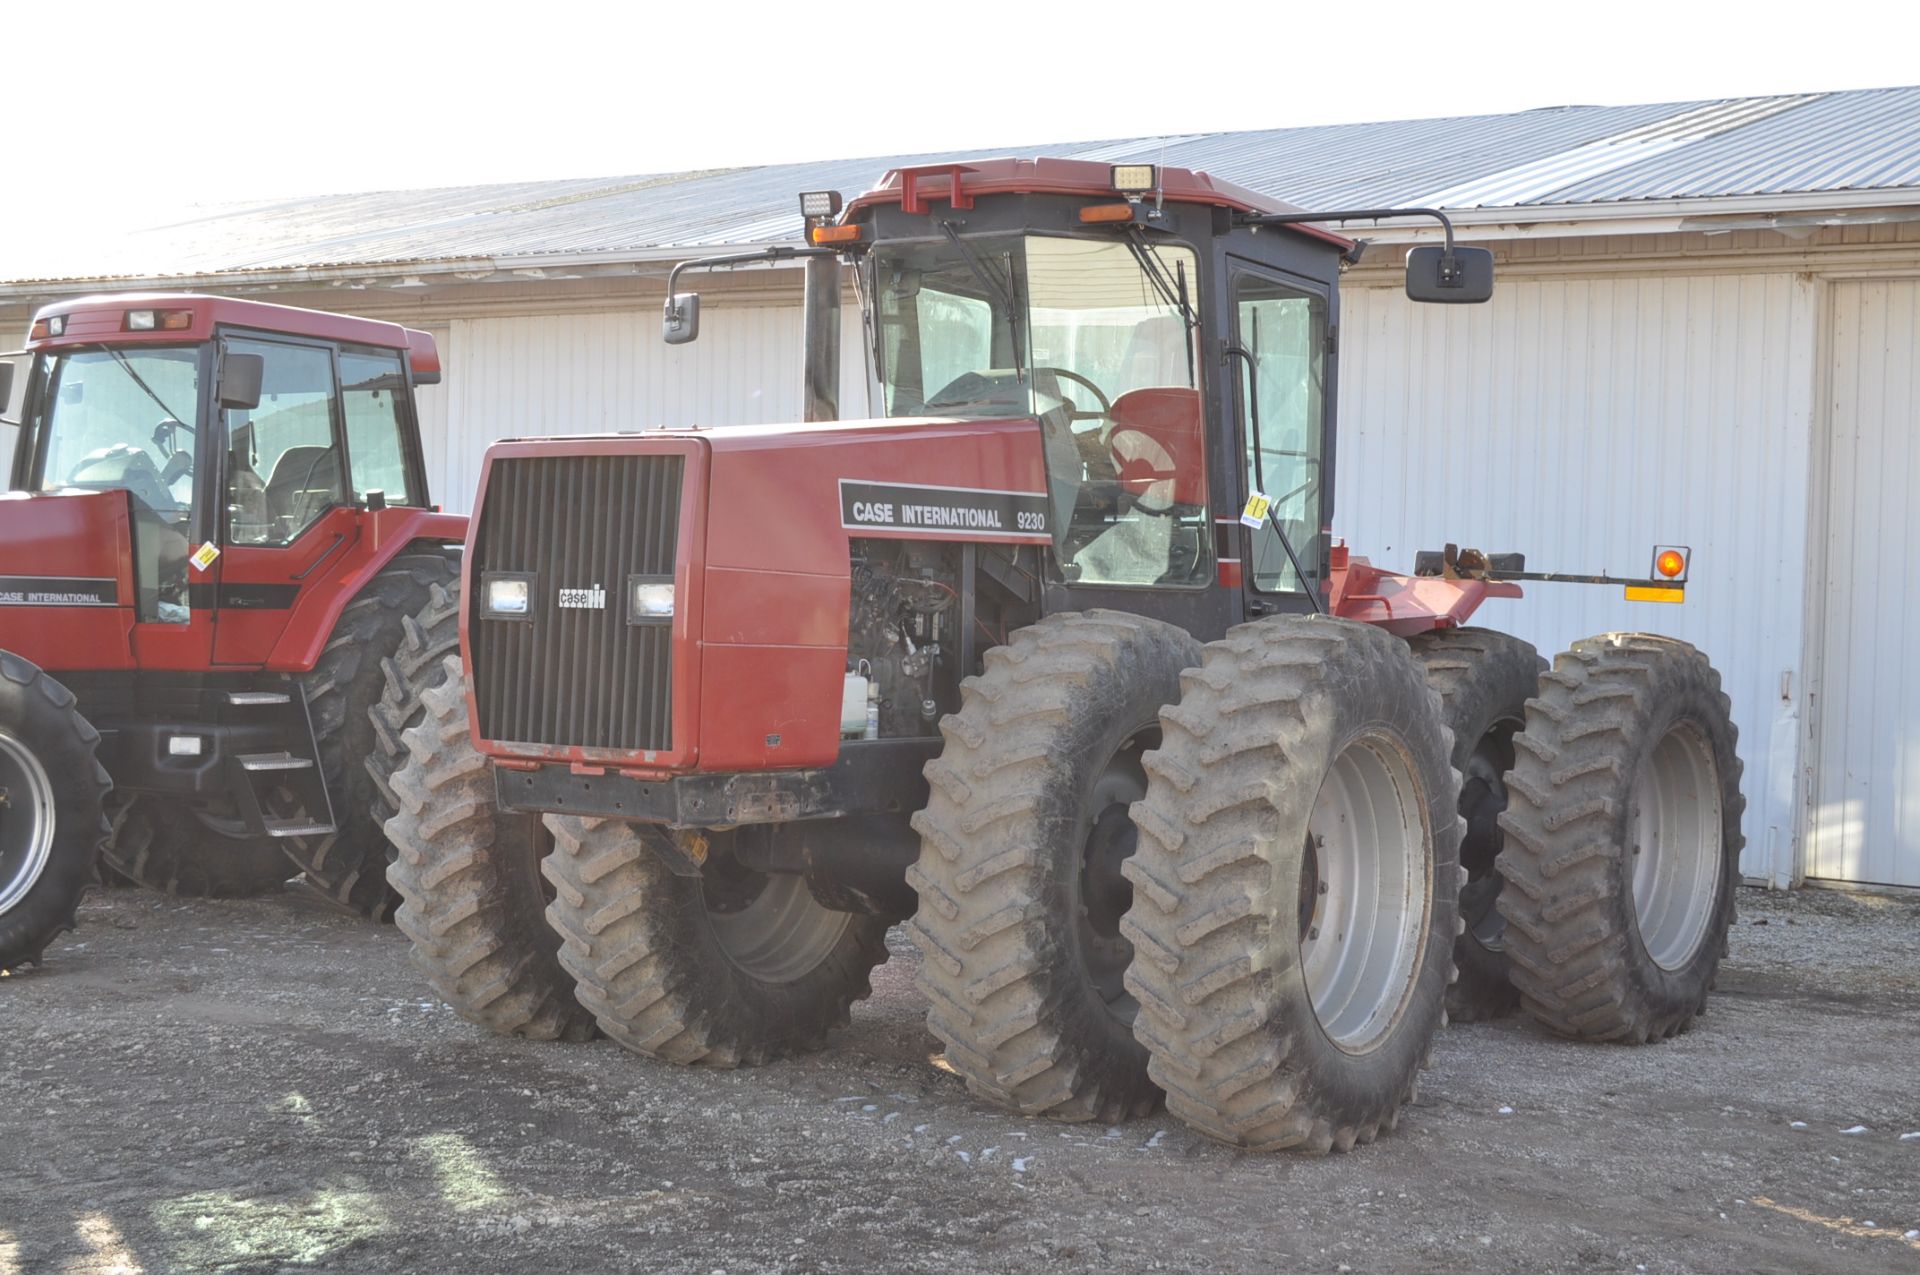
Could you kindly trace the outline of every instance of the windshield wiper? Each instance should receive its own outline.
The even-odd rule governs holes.
[[[160,397],[137,372],[124,354],[118,349],[108,346],[103,348],[119,363],[130,378],[163,410],[167,418],[178,423],[191,434],[195,432],[194,426],[182,420]]]
[[[940,228],[976,278],[989,290],[1004,309],[1011,332],[1011,341],[1016,377],[1024,381],[1025,367],[1021,348],[1019,316],[1012,279],[1003,280],[985,267],[972,252],[951,222],[943,221]]]

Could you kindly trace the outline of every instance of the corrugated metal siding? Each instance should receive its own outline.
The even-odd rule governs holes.
[[[1817,696],[1818,746],[1808,861],[1809,876],[1920,887],[1920,669],[1916,669],[1920,613],[1913,581],[1920,575],[1920,515],[1914,504],[1920,478],[1920,280],[1878,280],[1834,285],[1829,380],[1831,408],[1826,547],[1826,588],[1821,600],[1822,650]]]
[[[446,376],[440,388],[438,433],[426,447],[435,499],[452,512],[469,511],[487,445],[500,438],[625,431],[670,426],[766,423],[799,420],[801,319],[798,306],[714,306],[703,312],[700,340],[678,347],[662,343],[658,310],[454,320],[441,347]],[[868,415],[858,310],[850,305],[843,314],[842,415]]]
[[[1785,275],[1616,277],[1559,281],[1509,280],[1486,307],[1416,306],[1395,289],[1354,289],[1343,297],[1336,533],[1378,562],[1409,568],[1415,551],[1452,541],[1489,550],[1525,550],[1532,568],[1645,574],[1655,542],[1692,545],[1695,557],[1687,604],[1626,604],[1617,588],[1531,585],[1526,600],[1488,603],[1475,621],[1525,636],[1549,656],[1579,637],[1612,629],[1645,629],[1689,639],[1710,654],[1734,702],[1747,798],[1745,872],[1784,881],[1790,871],[1799,714],[1806,501],[1816,319],[1814,284]]]

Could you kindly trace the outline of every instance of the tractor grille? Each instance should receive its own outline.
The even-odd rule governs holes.
[[[634,575],[674,575],[684,461],[679,455],[512,457],[494,462],[475,540],[469,644],[474,665],[471,671],[481,738],[500,742],[629,750],[667,750],[671,745],[672,626],[627,623],[627,579]],[[500,571],[531,573],[530,622],[487,618],[483,612],[485,574]],[[605,609],[561,608],[559,592],[597,586],[605,589]]]

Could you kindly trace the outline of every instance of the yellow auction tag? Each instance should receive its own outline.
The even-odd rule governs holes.
[[[190,556],[191,563],[200,571],[205,572],[220,555],[220,550],[211,542],[206,542]]]
[[[1240,518],[1242,524],[1256,529],[1265,524],[1271,507],[1271,500],[1267,495],[1256,491],[1250,494]]]

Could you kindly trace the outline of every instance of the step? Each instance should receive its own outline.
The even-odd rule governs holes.
[[[303,818],[269,819],[265,820],[266,830],[269,836],[277,838],[290,837],[321,836],[331,834],[336,830],[334,825],[326,823],[318,823]]]
[[[251,772],[274,771],[289,771],[310,769],[315,765],[311,758],[299,757],[283,751],[276,753],[239,754],[238,759],[244,770]]]
[[[260,706],[286,704],[290,702],[290,695],[283,692],[261,691],[243,691],[241,692],[228,692],[226,697],[228,704],[238,706]]]

